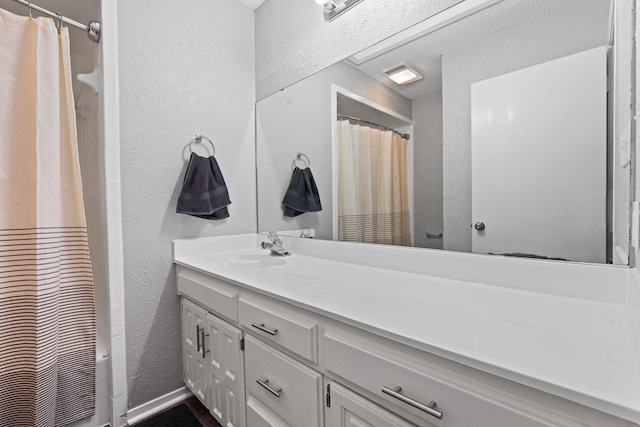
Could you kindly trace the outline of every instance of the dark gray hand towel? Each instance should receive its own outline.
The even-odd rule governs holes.
[[[306,212],[317,212],[322,210],[320,199],[314,178],[311,172],[310,168],[300,169],[296,167],[293,172],[289,186],[282,203],[285,207],[284,216],[293,217],[300,215]]]
[[[176,212],[207,219],[223,219],[229,217],[227,206],[231,203],[226,185],[217,161],[213,156],[206,158],[191,152],[191,156],[186,170],[182,189],[178,199]]]

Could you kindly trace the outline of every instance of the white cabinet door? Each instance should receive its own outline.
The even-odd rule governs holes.
[[[212,414],[223,427],[242,427],[246,426],[244,374],[244,357],[241,349],[242,331],[217,317],[209,314],[206,319],[206,334],[203,343],[208,365],[207,378],[209,397],[209,408]]]
[[[408,422],[394,414],[369,401],[335,382],[330,382],[331,405],[329,410],[331,423],[331,427],[415,427],[415,425]]]
[[[193,303],[183,298],[182,303],[183,371],[184,382],[193,393],[203,404],[207,405],[206,368],[206,360],[203,356],[201,343],[203,338],[207,311]]]

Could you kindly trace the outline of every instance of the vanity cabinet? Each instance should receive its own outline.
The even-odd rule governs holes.
[[[632,427],[639,425],[575,402],[432,353],[385,335],[384,329],[375,333],[315,311],[312,306],[304,307],[265,295],[251,287],[225,281],[180,265],[178,269],[178,293],[183,296],[182,303],[184,381],[223,426],[276,427],[411,427],[422,426],[449,427]]]

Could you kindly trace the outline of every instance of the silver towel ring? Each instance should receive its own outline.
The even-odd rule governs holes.
[[[292,163],[292,170],[294,170],[296,166],[296,161],[300,161],[304,164],[306,168],[310,168],[310,161],[308,156],[301,152],[298,152],[295,158]],[[306,158],[306,162],[303,158],[302,157]]]
[[[212,148],[212,153],[211,155],[215,156],[215,147],[212,141],[208,138],[202,135],[197,134],[188,144],[191,153],[193,152],[191,146],[191,144],[195,142],[198,143],[202,143],[203,139],[209,142]]]

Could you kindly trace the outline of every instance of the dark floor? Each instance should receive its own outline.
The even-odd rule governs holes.
[[[202,425],[204,427],[222,427],[209,412],[205,406],[194,396],[190,397],[190,398],[175,405],[174,406],[181,404],[185,404],[198,420]]]
[[[222,427],[209,412],[207,408],[194,396],[193,396],[183,402],[181,402],[187,404],[186,405],[201,423],[203,427]]]

